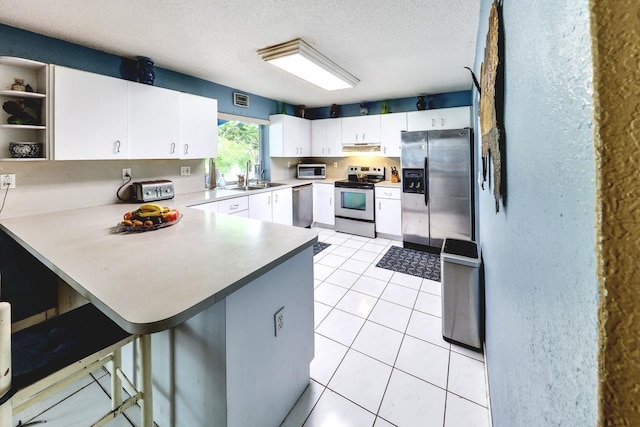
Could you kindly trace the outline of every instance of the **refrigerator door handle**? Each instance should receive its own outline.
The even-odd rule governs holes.
[[[424,188],[425,206],[428,206],[429,196],[429,177],[428,172],[429,174],[428,165],[428,157],[425,157],[424,170]]]

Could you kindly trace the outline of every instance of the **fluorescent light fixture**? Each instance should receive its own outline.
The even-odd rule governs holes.
[[[262,49],[258,50],[258,54],[261,55],[262,59],[283,70],[324,89],[329,91],[354,87],[359,81],[358,79],[334,63],[301,39],[296,39],[291,41]]]

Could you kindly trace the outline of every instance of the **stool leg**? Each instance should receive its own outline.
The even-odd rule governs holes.
[[[142,427],[153,427],[152,387],[151,362],[151,336],[147,334],[139,337],[142,378]]]
[[[11,307],[9,303],[5,302],[0,302],[0,396],[2,396],[10,389],[12,376],[11,369]],[[0,406],[0,427],[10,427],[12,423],[12,406],[11,399]]]
[[[117,372],[121,369],[121,349],[118,349],[113,352],[112,359],[111,391],[111,406],[112,410],[116,410],[122,403],[122,382]]]

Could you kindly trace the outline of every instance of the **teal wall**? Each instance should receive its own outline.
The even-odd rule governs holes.
[[[12,56],[65,66],[108,76],[131,79],[132,59],[121,57],[20,29],[0,24],[0,56]],[[217,99],[219,111],[235,115],[265,119],[271,114],[276,113],[276,101],[250,93],[250,108],[244,108],[233,106],[233,92],[239,90],[194,77],[164,69],[158,67],[154,67],[156,74],[154,86],[190,93]],[[144,56],[144,51],[139,53]]]
[[[494,427],[533,426],[595,426],[597,417],[597,314],[598,292],[595,251],[595,169],[592,114],[592,64],[589,25],[589,0],[543,0],[536,2],[503,2],[505,53],[502,59],[505,66],[504,126],[506,133],[505,160],[507,197],[499,213],[495,212],[491,186],[479,191],[480,235],[486,278],[486,354]],[[483,59],[491,0],[482,0],[475,69],[478,76]],[[477,112],[477,99],[474,94],[474,107]]]

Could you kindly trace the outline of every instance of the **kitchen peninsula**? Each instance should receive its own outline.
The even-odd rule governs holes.
[[[309,382],[309,364],[313,357],[313,245],[317,240],[316,234],[310,230],[207,212],[190,208],[181,208],[184,217],[175,225],[154,231],[126,234],[114,233],[113,229],[127,209],[127,205],[116,204],[1,220],[0,229],[128,332],[152,335],[152,356],[154,421],[160,426],[200,426],[279,425]],[[283,307],[284,327],[276,332],[274,315]],[[125,355],[125,367],[133,368],[130,348]]]

